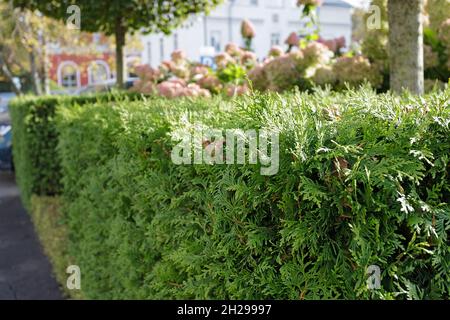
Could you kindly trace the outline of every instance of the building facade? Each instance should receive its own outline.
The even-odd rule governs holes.
[[[113,78],[112,66],[115,56],[111,53],[104,53],[95,55],[85,54],[63,53],[50,55],[50,68],[49,73],[50,77],[59,87],[67,89],[79,88],[89,85],[94,85],[102,83],[112,78]]]
[[[143,45],[142,62],[156,67],[164,60],[169,59],[172,51],[182,49],[191,60],[198,61],[202,55],[212,55],[223,50],[226,44],[232,42],[242,46],[244,45],[240,32],[241,21],[248,19],[255,27],[256,35],[252,42],[253,49],[259,58],[265,57],[272,46],[277,45],[284,46],[284,41],[291,32],[303,29],[306,21],[301,19],[301,9],[296,6],[296,0],[228,0],[212,11],[208,16],[202,15],[193,16],[180,28],[174,31],[171,35],[157,34],[143,35],[141,41]],[[323,5],[319,8],[317,13],[320,26],[320,36],[327,39],[344,36],[348,45],[351,39],[351,24],[352,6],[343,0],[324,0]]]
[[[106,37],[99,33],[89,34],[86,33],[80,36],[79,40],[76,45],[72,45],[66,46],[55,43],[49,44],[48,50],[49,52],[49,77],[60,90],[72,91],[90,85],[94,85],[103,83],[115,77],[114,71],[115,67],[115,56],[113,47],[109,38]]]

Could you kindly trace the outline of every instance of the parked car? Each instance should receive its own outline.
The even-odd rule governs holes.
[[[9,100],[15,96],[14,94],[6,93],[1,93],[0,96],[0,170],[14,170],[12,155],[12,130],[8,107]]]
[[[116,79],[110,79],[106,81],[105,82],[93,85],[89,85],[75,90],[72,94],[76,95],[94,93],[110,91],[116,86]],[[131,88],[136,80],[138,80],[138,78],[129,78],[124,81],[124,88],[127,89]]]
[[[11,125],[9,124],[0,124],[0,169],[3,170],[13,170],[12,153],[12,144],[11,129]]]

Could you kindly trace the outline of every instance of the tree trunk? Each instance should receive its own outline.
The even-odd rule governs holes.
[[[35,51],[33,48],[29,54],[30,62],[30,68],[32,80],[33,88],[36,95],[40,95],[42,94],[41,81],[39,74],[38,69],[36,62]]]
[[[124,62],[123,58],[124,58],[123,50],[125,43],[125,30],[122,24],[122,19],[117,17],[116,22],[115,30],[116,52],[116,83],[119,88],[124,88]]]
[[[392,91],[397,92],[401,92],[404,88],[415,94],[422,94],[424,89],[423,41],[423,28],[421,19],[421,15],[423,4],[423,0],[388,0],[389,39],[390,86]]]
[[[50,93],[50,88],[49,69],[50,63],[47,50],[47,44],[46,39],[44,33],[42,36],[42,44],[41,42],[42,48],[42,81],[44,94],[49,95]]]
[[[0,62],[1,70],[2,74],[6,77],[8,81],[11,85],[11,87],[13,91],[16,95],[21,95],[22,93],[21,88],[17,86],[15,82],[14,81],[14,77],[6,63],[5,59],[3,59],[3,54],[0,53]]]

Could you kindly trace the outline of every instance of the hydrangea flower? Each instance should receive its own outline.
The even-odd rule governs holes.
[[[319,64],[321,65],[329,63],[333,56],[333,52],[328,49],[324,44],[317,42],[311,42],[302,50],[304,57],[304,65],[307,67],[313,66]]]
[[[297,0],[297,6],[303,6],[301,5],[308,6],[306,5],[315,6],[321,6],[323,1],[324,0]]]
[[[208,67],[204,65],[198,64],[199,65],[195,65],[191,66],[190,70],[190,74],[191,78],[195,81],[197,81],[202,78],[208,75],[209,73],[209,69]]]
[[[250,51],[245,51],[242,53],[241,60],[241,64],[251,67],[256,63],[257,59],[257,58],[256,54]]]
[[[219,53],[215,58],[215,62],[218,68],[221,69],[226,68],[226,66],[230,63],[235,63],[235,60],[226,52],[222,52],[224,53]]]
[[[269,83],[266,74],[265,65],[263,64],[258,64],[249,71],[248,76],[248,77],[252,83],[253,88],[257,90],[262,91],[266,90],[269,85]]]
[[[294,53],[285,54],[279,57],[273,59],[268,62],[264,67],[265,74],[268,82],[267,89],[275,91],[280,91],[287,90],[293,88],[303,75],[298,67],[299,61],[303,58],[301,52],[296,52]]]
[[[208,90],[212,92],[218,92],[221,90],[222,86],[221,82],[220,81],[216,76],[212,75],[208,75],[204,76],[197,81],[197,83],[200,87]]]
[[[194,83],[189,83],[188,86],[183,89],[182,96],[197,97],[209,97],[211,96],[210,92],[206,89],[202,88],[198,85]]]
[[[332,85],[336,82],[336,78],[337,78],[331,66],[321,66],[315,70],[315,72],[312,78],[312,79],[317,85],[322,86],[328,84]]]
[[[342,48],[345,48],[346,44],[346,42],[345,37],[337,37],[339,38],[329,39],[327,40],[320,38],[317,42],[324,44],[328,49],[334,53],[339,54]]]
[[[242,50],[237,44],[233,43],[228,43],[225,47],[225,53],[229,54],[232,57],[237,57],[241,56],[242,52]]]
[[[153,69],[151,66],[147,65],[140,65],[135,67],[135,72],[142,81],[150,81],[154,82],[158,80],[161,76],[161,72],[157,69]]]
[[[241,28],[241,34],[243,38],[247,39],[251,39],[255,37],[255,30],[253,24],[248,20],[246,19],[242,21]]]
[[[347,83],[351,86],[355,87],[361,84],[365,81],[369,81],[374,88],[380,85],[382,81],[382,77],[380,72],[375,66],[371,65],[370,61],[366,58],[362,56],[356,56],[352,57],[339,57],[336,61],[333,66],[333,71],[336,76],[338,83],[339,88],[345,88],[345,83]]]
[[[283,49],[279,46],[273,46],[269,51],[268,55],[271,57],[278,57],[284,54]]]
[[[180,50],[176,50],[172,52],[171,57],[172,61],[176,62],[174,63],[179,63],[186,60],[186,56],[184,52],[185,51]]]
[[[287,38],[286,38],[285,42],[288,46],[293,47],[297,47],[299,45],[300,39],[298,36],[296,32],[291,32]]]
[[[175,78],[162,82],[156,86],[157,91],[159,95],[169,98],[172,98],[186,96],[195,97],[200,96],[209,97],[211,93],[207,90],[202,88],[198,85],[194,83],[187,84],[186,86],[186,82],[180,79]]]

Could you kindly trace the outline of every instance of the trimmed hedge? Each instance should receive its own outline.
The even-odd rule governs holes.
[[[41,195],[55,195],[61,193],[61,181],[60,167],[56,150],[58,139],[54,121],[56,106],[82,105],[99,101],[107,102],[121,99],[125,96],[132,100],[140,99],[140,94],[106,93],[98,95],[74,96],[47,96],[41,97],[27,96],[14,99],[11,103],[10,109],[13,129],[13,158],[16,171],[17,181],[22,195],[22,199],[27,208],[30,209],[30,199],[32,194]]]
[[[68,290],[66,283],[68,274],[66,272],[67,267],[74,264],[73,258],[68,255],[68,244],[67,225],[65,224],[63,214],[61,208],[61,200],[59,197],[39,196],[33,195],[31,198],[31,207],[30,212],[33,223],[41,244],[52,265],[54,274],[57,280],[60,284],[61,289],[67,297],[75,299],[83,299],[80,290]]]
[[[58,151],[61,159],[65,218],[69,237],[69,252],[81,269],[83,295],[88,298],[115,299],[131,298],[208,299],[446,299],[450,298],[450,183],[449,179],[450,121],[449,90],[421,98],[406,96],[376,95],[365,88],[357,92],[334,93],[319,91],[313,94],[299,93],[284,95],[267,94],[241,98],[232,103],[219,100],[173,100],[155,99],[150,101],[102,103],[60,109],[56,123],[59,139]],[[174,165],[169,155],[176,142],[170,137],[176,129],[196,127],[200,124],[214,128],[267,129],[280,132],[280,170],[275,176],[261,176],[258,165]],[[381,290],[369,290],[366,285],[368,265],[378,265],[381,270]]]

